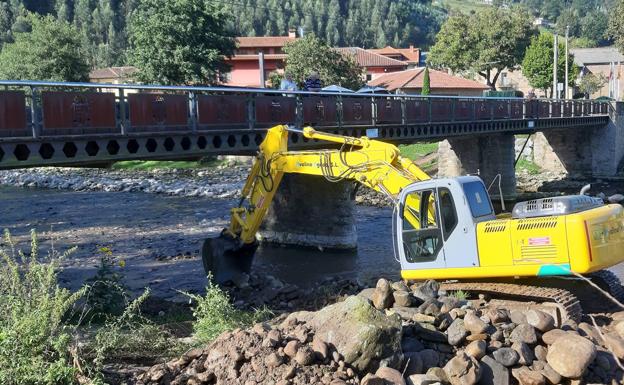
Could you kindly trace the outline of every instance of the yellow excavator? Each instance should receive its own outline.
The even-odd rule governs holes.
[[[624,208],[618,204],[605,204],[603,200],[585,195],[560,196],[517,203],[510,215],[496,216],[485,185],[478,176],[462,176],[455,178],[432,179],[412,161],[402,156],[395,145],[366,137],[348,137],[317,131],[310,127],[297,131],[281,124],[268,130],[242,191],[242,196],[237,207],[232,208],[230,224],[219,237],[205,240],[202,251],[204,266],[217,282],[223,283],[241,272],[249,272],[257,244],[256,235],[284,174],[293,173],[323,176],[331,181],[352,180],[384,194],[394,202],[393,228],[395,257],[401,262],[401,278],[408,280],[436,279],[448,282],[445,289],[487,292],[554,302],[560,307],[563,318],[580,318],[581,309],[577,299],[565,288],[518,284],[520,278],[553,277],[573,277],[577,274],[589,275],[617,297],[624,297],[624,291],[616,276],[605,269],[624,261]],[[296,131],[307,138],[337,144],[339,148],[305,151],[287,151],[289,131]]]

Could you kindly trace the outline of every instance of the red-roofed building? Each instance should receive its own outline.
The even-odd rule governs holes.
[[[430,90],[432,95],[474,96],[481,96],[484,90],[488,90],[490,88],[479,82],[451,75],[441,71],[430,69]],[[383,87],[391,92],[411,94],[420,94],[422,90],[424,71],[424,67],[386,74],[368,82],[368,86]]]
[[[369,49],[368,51],[407,63],[409,69],[417,67],[420,65],[421,57],[419,48],[415,48],[411,44],[409,48],[396,48],[389,46],[379,49]]]
[[[366,74],[366,82],[385,74],[404,70],[408,67],[406,63],[372,52],[372,50],[367,50],[357,47],[341,47],[343,48],[335,48],[344,55],[349,55],[353,57],[357,64],[365,70]]]
[[[234,55],[225,62],[231,66],[231,71],[224,76],[224,83],[229,86],[250,87],[265,87],[260,82],[260,71],[259,54],[264,53],[264,70],[265,80],[268,80],[270,73],[278,69],[283,68],[285,56],[283,49],[286,44],[296,40],[295,30],[291,30],[288,36],[243,37],[237,38],[237,48]]]

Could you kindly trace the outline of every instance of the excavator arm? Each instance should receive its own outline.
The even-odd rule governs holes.
[[[308,151],[288,151],[287,145],[289,132],[294,131],[287,126],[281,125],[269,129],[245,183],[238,206],[231,209],[231,222],[218,238],[207,239],[203,247],[203,260],[206,271],[211,273],[215,282],[222,283],[233,278],[241,272],[249,272],[257,245],[256,234],[264,218],[284,174],[293,173],[322,176],[332,182],[352,180],[384,194],[394,201],[404,186],[431,178],[409,159],[400,156],[398,148],[391,144],[363,137],[359,138],[336,135],[317,131],[310,127],[305,127],[301,132],[305,138],[340,144],[340,148]],[[420,202],[411,197],[405,204],[409,209],[404,211],[406,220],[415,225],[420,222]],[[435,222],[435,214],[432,207],[428,207],[428,219]]]

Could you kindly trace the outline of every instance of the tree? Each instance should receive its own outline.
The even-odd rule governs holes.
[[[554,44],[554,38],[552,34],[548,33],[543,33],[533,39],[530,45],[527,49],[522,65],[522,69],[523,75],[527,77],[531,86],[538,89],[544,90],[544,93],[552,95]],[[565,78],[565,47],[564,43],[560,43],[557,67],[558,83],[563,83]],[[574,85],[575,80],[579,72],[578,68],[574,63],[573,55],[568,56],[569,76],[569,86]]]
[[[600,90],[608,81],[604,74],[598,74],[588,73],[581,77],[579,84],[579,90],[583,93],[588,97]]]
[[[429,69],[430,68],[426,67],[425,68],[423,76],[423,84],[421,92],[421,95],[430,95],[430,78]]]
[[[463,15],[452,16],[444,23],[428,56],[428,64],[438,67],[445,67],[457,72],[474,71],[484,78],[488,86],[494,90],[499,75],[505,69],[516,69],[521,61],[525,51],[533,36],[537,33],[531,22],[531,17],[526,13],[517,9],[510,10],[490,8],[471,16]]]
[[[224,11],[220,3],[207,0],[141,0],[132,18],[129,38],[131,47],[129,54],[131,62],[139,68],[138,78],[142,81],[164,84],[208,84],[215,83],[219,73],[227,72],[228,68],[223,59],[233,54],[235,47],[235,40],[232,32],[226,27],[230,15]]]
[[[299,39],[286,45],[283,49],[287,55],[285,70],[291,73],[293,77],[299,84],[302,88],[305,78],[313,71],[318,72],[322,81],[326,85],[334,84],[353,89],[359,89],[363,84],[363,71],[349,54],[343,54],[325,44],[322,40],[311,34],[307,34],[304,38]]]
[[[609,37],[613,39],[620,52],[624,52],[624,0],[618,0],[616,5],[610,12],[609,23],[607,33]]]
[[[5,44],[0,55],[0,77],[6,79],[64,81],[88,81],[89,67],[85,58],[85,53],[76,29],[67,22],[58,21],[52,16],[42,17],[31,14],[27,16],[32,31],[15,33],[14,42]]]

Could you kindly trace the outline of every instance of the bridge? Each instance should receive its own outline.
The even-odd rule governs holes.
[[[439,141],[439,175],[479,174],[487,184],[499,177],[499,193],[506,197],[515,197],[515,134],[534,134],[536,161],[544,169],[591,176],[613,176],[621,170],[624,156],[624,105],[588,100],[564,100],[341,93],[291,92],[263,89],[48,82],[0,81],[0,169],[58,165],[92,165],[139,159],[195,159],[210,155],[254,155],[269,126],[287,124],[299,127],[310,125],[319,130],[358,137],[365,135],[396,143]],[[284,181],[288,186],[282,194],[300,195],[319,202],[303,206],[326,207],[314,216],[305,215],[309,222],[301,226],[299,208],[277,210],[279,219],[268,232],[272,240],[302,239],[310,245],[354,245],[353,221],[347,192],[350,187],[330,187],[326,184],[294,177]],[[289,138],[289,146],[294,149],[317,148],[325,144],[307,140],[294,131]],[[319,234],[309,235],[310,228],[319,228]]]

